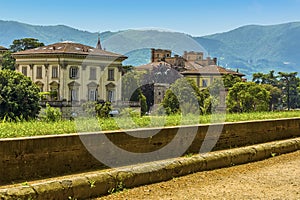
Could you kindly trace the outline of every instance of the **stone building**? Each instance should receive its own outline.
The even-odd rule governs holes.
[[[150,74],[150,78],[152,78],[154,83],[153,90],[153,105],[154,107],[162,102],[167,89],[179,78],[184,77],[194,80],[199,89],[204,89],[208,87],[217,79],[221,79],[223,75],[227,74],[231,74],[242,78],[244,74],[222,67],[217,65],[217,59],[208,57],[204,58],[203,52],[185,51],[183,56],[176,55],[172,56],[172,50],[155,49],[151,49],[151,63],[150,63],[134,68],[138,71],[142,71],[147,74]],[[221,102],[220,107],[223,108],[225,104],[226,91],[220,91],[220,98]]]
[[[211,65],[217,65],[217,58],[210,59],[212,58],[210,57],[208,57],[204,58],[204,56],[203,52],[197,52],[191,51],[189,52],[185,51],[183,57],[186,61],[186,62],[191,63],[197,64],[203,66],[203,67]]]
[[[176,55],[172,56],[172,52],[171,50],[155,49],[151,49],[151,63],[154,63],[165,62],[173,66],[174,69],[176,67],[177,72],[178,71],[182,71],[185,65],[185,59],[182,57],[178,55]]]
[[[13,55],[16,60],[16,70],[31,78],[33,82],[37,84],[41,92],[50,92],[51,96],[51,100],[61,100],[75,102],[105,100],[113,102],[121,100],[121,91],[122,63],[127,57],[122,55],[103,50],[101,49],[100,39],[98,39],[98,43],[96,48],[68,41],[49,45],[15,53]]]
[[[209,65],[211,66],[199,67],[191,68],[180,73],[183,75],[183,76],[191,79],[195,81],[196,85],[201,89],[204,89],[211,85],[214,81],[214,80],[219,79],[223,76],[221,75],[231,74],[235,76],[241,77],[245,76],[244,74],[240,73],[239,72],[224,68],[220,66],[214,65]]]
[[[145,70],[150,71],[160,66],[167,66],[179,72],[183,76],[194,80],[197,85],[201,90],[207,87],[212,84],[215,79],[220,79],[222,75],[227,74],[231,74],[235,76],[242,77],[246,75],[217,65],[217,58],[212,58],[208,57],[204,58],[203,52],[197,52],[191,51],[189,52],[185,51],[183,56],[177,56],[179,55],[172,56],[172,50],[155,49],[151,49],[151,63],[137,67],[136,70]]]
[[[0,70],[2,67],[2,57],[5,52],[9,50],[8,49],[2,46],[0,46]]]

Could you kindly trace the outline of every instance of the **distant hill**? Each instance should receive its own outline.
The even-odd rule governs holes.
[[[100,34],[102,42],[102,46],[107,50],[127,55],[129,57],[124,63],[128,65],[139,65],[144,64],[150,61],[150,48],[159,48],[170,49],[176,54],[182,55],[184,50],[191,51],[203,51],[213,57],[217,57],[220,65],[245,73],[250,78],[252,73],[257,72],[267,72],[273,69],[277,71],[299,71],[300,61],[300,22],[294,22],[285,24],[266,26],[251,25],[238,28],[228,32],[201,37],[195,37],[182,33],[157,30],[127,30],[116,32],[103,32]],[[96,45],[98,33],[93,33],[72,28],[64,25],[48,26],[40,26],[32,25],[11,21],[0,21],[0,46],[9,47],[13,40],[28,37],[36,38],[48,45],[49,44],[68,40],[92,46]]]
[[[272,69],[279,71],[299,71],[300,63],[300,22],[293,22],[295,23],[278,24],[280,25],[262,26],[254,25],[244,26],[231,31],[198,38],[194,38],[206,48],[211,50],[212,54],[217,57],[222,58],[221,63],[236,68],[238,67],[242,70],[247,70],[247,72],[252,73],[260,70],[263,71],[268,71]]]

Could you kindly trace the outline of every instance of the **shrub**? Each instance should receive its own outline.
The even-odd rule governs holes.
[[[59,108],[55,108],[51,107],[47,102],[45,112],[43,118],[45,121],[49,122],[53,122],[60,121],[62,118],[62,114]]]
[[[97,102],[93,101],[89,101],[84,103],[83,102],[82,107],[83,111],[89,116],[96,116],[96,108]]]
[[[138,112],[136,109],[130,108],[123,108],[120,113],[120,117],[126,117],[135,118],[140,116],[139,110]]]
[[[148,110],[148,108],[146,98],[141,92],[139,95],[139,99],[141,103],[141,116],[144,116]]]
[[[110,111],[112,110],[111,107],[111,103],[107,101],[108,102],[102,103],[97,103],[95,107],[95,110],[97,117],[102,118],[108,118],[109,116]]]

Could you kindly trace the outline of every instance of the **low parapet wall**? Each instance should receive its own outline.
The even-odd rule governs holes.
[[[115,191],[168,180],[177,177],[197,172],[232,166],[269,158],[273,156],[300,150],[300,138],[294,138],[292,139],[283,140],[237,148],[206,153],[183,157],[164,160],[148,163],[144,163],[136,165],[84,173],[37,181],[29,182],[26,185],[22,184],[16,184],[8,186],[4,186],[0,187],[0,199],[6,200],[15,199],[26,200],[30,199],[43,200],[88,199],[101,196]]]
[[[158,150],[168,145],[179,134],[184,135],[178,145],[186,139],[193,136],[193,141],[184,153],[199,153],[200,149],[205,150],[209,150],[209,144],[215,144],[213,150],[217,150],[226,149],[232,147],[243,146],[296,137],[300,137],[300,118],[294,118],[290,119],[269,120],[206,125],[179,127],[170,127],[159,129],[139,129],[127,131],[115,131],[99,133],[94,133],[61,135],[34,137],[3,139],[0,140],[0,184],[5,184],[17,181],[26,181],[46,177],[50,177],[96,169],[107,167],[92,156],[86,148],[86,140],[84,145],[82,141],[87,139],[91,141],[98,140],[98,143],[92,142],[90,144],[108,153],[106,156],[114,160],[114,152],[106,148],[105,144],[100,142],[99,137],[106,137],[113,143],[120,148],[135,153],[146,153]],[[157,133],[151,137],[140,138],[153,133]],[[207,133],[208,129],[212,130],[208,136]],[[222,130],[219,136],[218,130]],[[140,136],[134,138],[132,135]],[[196,131],[195,136],[192,131]],[[93,146],[88,147],[93,149]]]

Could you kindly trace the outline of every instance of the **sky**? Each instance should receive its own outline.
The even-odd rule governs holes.
[[[17,21],[34,25],[66,25],[78,29],[93,32],[116,31],[130,29],[160,29],[186,33],[195,36],[201,36],[229,31],[244,25],[256,24],[261,25],[270,25],[291,22],[300,21],[300,0],[150,0],[63,0],[1,0],[0,20]]]

